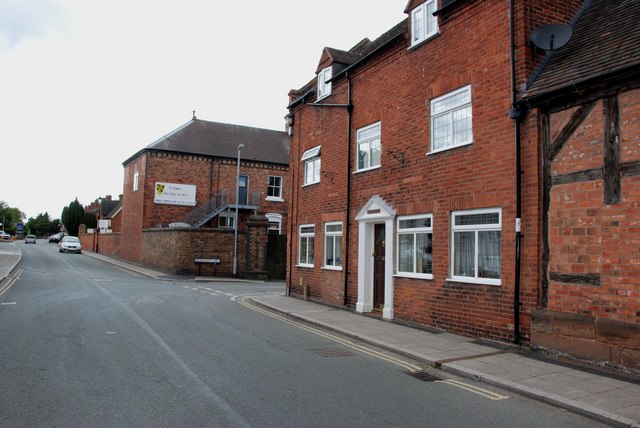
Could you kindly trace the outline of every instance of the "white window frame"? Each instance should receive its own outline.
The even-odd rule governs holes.
[[[133,177],[133,192],[138,191],[139,187],[139,172],[137,171],[135,171]]]
[[[283,200],[282,196],[283,180],[282,176],[268,175],[267,189],[267,193],[266,200],[269,201],[273,201],[282,202]],[[277,195],[269,195],[269,191],[273,189],[277,190]],[[276,185],[271,185],[269,181],[273,178],[275,182],[280,182]]]
[[[356,140],[357,140],[356,172],[360,172],[380,168],[381,162],[381,155],[382,151],[381,144],[381,122],[378,122],[359,129],[356,134],[357,136]],[[366,165],[361,166],[360,159],[361,147],[366,147],[368,161]],[[378,156],[377,163],[373,165],[372,148],[373,144],[377,145],[378,151]]]
[[[218,219],[218,227],[220,228],[224,228],[233,229],[234,227],[236,216],[234,212],[223,212],[219,214]]]
[[[464,87],[443,95],[432,100],[430,104],[430,154],[431,154],[471,144],[473,143],[473,118],[472,101],[471,84]],[[468,134],[468,138],[462,140],[456,141],[456,135],[454,115],[460,111],[469,109],[469,128],[464,131]],[[436,132],[435,120],[446,119],[446,123],[448,140],[443,146],[434,148]],[[447,100],[459,98],[458,102],[445,107],[438,104],[446,104]]]
[[[324,262],[323,269],[338,270],[342,270],[342,263],[343,239],[342,241],[343,233],[343,226],[342,222],[325,222],[324,233],[325,234],[324,241]],[[332,253],[329,259],[327,252],[329,248],[329,242],[331,242]],[[336,243],[339,239],[340,243],[338,253],[336,250]],[[336,229],[335,226],[339,226],[339,230],[332,230],[328,230],[332,227]]]
[[[315,184],[320,182],[320,174],[321,163],[320,150],[321,146],[317,146],[305,151],[301,159],[304,163],[304,175],[303,186]]]
[[[397,222],[396,238],[397,240],[396,263],[396,276],[405,277],[427,279],[433,279],[433,259],[431,264],[432,268],[430,273],[426,273],[418,272],[415,255],[417,252],[417,234],[431,234],[431,242],[433,243],[433,214],[418,214],[398,217]],[[400,271],[400,265],[400,239],[402,235],[413,235],[413,254],[414,254],[412,271]],[[416,219],[428,219],[430,226],[414,227],[402,227],[401,225],[404,220],[414,220]],[[429,254],[433,255],[433,251]]]
[[[268,231],[270,231],[274,230],[278,232],[278,234],[281,234],[282,224],[282,215],[277,213],[269,213],[265,214],[269,222]],[[273,227],[274,224],[277,224],[277,227]]]
[[[436,0],[428,0],[411,11],[411,47],[418,45],[427,40],[438,33],[438,18],[432,14],[437,9],[437,4]],[[430,25],[432,27],[430,32],[428,29]]]
[[[315,241],[315,224],[303,224],[299,225],[298,248],[298,267],[314,267],[314,261],[315,253],[314,249]],[[302,246],[303,241],[306,242],[306,250],[303,255]]]
[[[317,80],[317,102],[327,97],[331,94],[331,82],[327,82],[332,76],[332,67],[327,67],[322,70],[318,73]]]
[[[453,211],[451,214],[451,242],[450,265],[450,276],[449,280],[460,282],[494,285],[501,285],[503,259],[502,261],[502,212],[501,208],[492,208],[490,209],[484,209]],[[483,232],[493,232],[495,231],[500,232],[499,243],[499,269],[498,278],[487,278],[482,276],[482,270],[479,265],[479,234]],[[463,233],[474,232],[474,240],[473,271],[466,275],[455,275],[456,267],[456,244],[455,233]],[[456,225],[456,218],[458,217],[481,214],[498,214],[498,223],[484,224]]]

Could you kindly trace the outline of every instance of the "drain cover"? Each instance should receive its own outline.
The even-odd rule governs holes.
[[[321,348],[317,349],[306,349],[312,352],[316,355],[327,358],[348,357],[355,355],[349,351],[343,349],[335,348]]]
[[[416,372],[408,372],[408,374],[414,377],[423,381],[430,382],[442,380],[443,379],[430,373],[425,371],[418,371]]]

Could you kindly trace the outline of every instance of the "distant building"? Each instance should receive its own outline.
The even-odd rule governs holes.
[[[214,229],[225,233],[224,253],[228,254],[233,248],[233,231],[237,207],[239,217],[238,229],[241,234],[247,231],[247,220],[253,215],[265,216],[271,232],[277,235],[285,233],[287,225],[289,138],[286,132],[206,121],[195,118],[177,129],[137,152],[124,162],[124,182],[122,212],[122,234],[119,256],[133,262],[148,262],[157,258],[150,253],[168,251],[157,246],[144,246],[143,231],[156,229]],[[244,145],[240,152],[240,173],[237,181],[237,158],[239,145]],[[236,206],[236,183],[239,187],[238,202]]]

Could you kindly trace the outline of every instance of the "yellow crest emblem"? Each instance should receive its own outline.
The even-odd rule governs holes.
[[[165,185],[163,184],[157,184],[156,187],[156,194],[161,195],[164,193]]]

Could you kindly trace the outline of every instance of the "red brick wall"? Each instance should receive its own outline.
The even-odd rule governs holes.
[[[215,267],[215,273],[220,276],[231,276],[233,271],[233,230],[209,229],[182,229],[164,228],[162,229],[145,229],[142,234],[142,264],[166,272],[176,274],[198,274],[198,265],[193,261],[197,258],[217,258],[221,260],[220,264]],[[244,271],[246,256],[246,236],[245,232],[239,232],[237,252],[238,268],[239,272]],[[202,276],[212,276],[214,272],[214,265],[202,264],[201,271]]]
[[[98,252],[106,256],[118,258],[119,256],[121,233],[110,233],[108,234],[100,234],[98,238]],[[79,233],[79,237],[81,241],[83,251],[91,251],[95,252],[96,248],[96,234]]]
[[[147,158],[147,154],[143,154],[124,166],[123,191],[122,218],[121,227],[122,237],[121,242],[120,255],[123,259],[139,263],[141,254],[141,234],[143,226],[143,215],[145,195],[149,190],[145,188],[145,181]],[[138,191],[133,191],[134,177],[136,171],[139,175]]]

